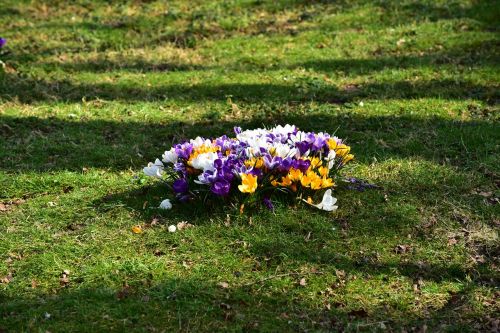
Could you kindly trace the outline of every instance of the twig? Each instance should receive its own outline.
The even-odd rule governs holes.
[[[241,285],[244,286],[242,287],[249,286],[259,283],[262,283],[272,279],[284,277],[289,276],[294,276],[309,275],[313,274],[317,275],[321,275],[325,273],[321,272],[307,272],[303,273],[295,272],[288,272],[290,273],[285,273],[273,275],[270,276],[257,281],[255,281]]]

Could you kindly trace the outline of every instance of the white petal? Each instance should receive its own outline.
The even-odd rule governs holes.
[[[172,205],[169,199],[166,199],[162,201],[159,207],[161,209],[163,209],[168,210],[172,208]]]

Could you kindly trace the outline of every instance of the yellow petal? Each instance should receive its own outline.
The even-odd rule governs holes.
[[[137,226],[133,226],[131,229],[133,233],[138,234],[143,232],[142,227],[139,225],[135,225]]]

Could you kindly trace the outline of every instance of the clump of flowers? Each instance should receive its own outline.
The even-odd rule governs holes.
[[[262,128],[244,131],[238,127],[234,129],[235,137],[222,136],[214,139],[197,138],[177,144],[163,154],[162,159],[158,159],[143,169],[147,176],[168,180],[177,200],[184,202],[203,196],[207,198],[220,198],[229,202],[238,203],[242,210],[245,204],[257,203],[272,210],[273,206],[272,200],[277,194],[282,193],[293,195],[300,201],[326,211],[333,211],[337,209],[336,203],[337,199],[332,196],[332,191],[339,177],[339,170],[354,158],[348,146],[340,139],[327,133],[302,132],[295,126],[289,124],[268,129]],[[159,207],[169,210],[172,206],[169,199],[165,199]]]

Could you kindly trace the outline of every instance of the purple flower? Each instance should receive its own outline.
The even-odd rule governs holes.
[[[294,160],[293,166],[294,168],[299,170],[304,173],[306,173],[311,164],[310,160],[296,160],[295,162]]]
[[[368,183],[364,180],[356,178],[346,178],[345,181],[354,185],[348,185],[346,188],[350,190],[355,190],[361,192],[365,191],[367,189],[375,189],[380,188],[380,186],[373,184]]]
[[[1,38],[0,36],[0,48],[1,48],[6,44],[7,40],[5,38]]]
[[[174,191],[177,193],[184,193],[188,192],[188,183],[186,179],[185,178],[182,178],[175,180],[172,186]]]
[[[187,160],[191,154],[193,150],[193,146],[191,143],[187,142],[186,142],[182,144],[177,144],[175,147],[175,152],[178,156],[179,157]]]
[[[223,179],[217,181],[212,185],[211,190],[214,194],[221,196],[227,196],[230,190],[230,183],[226,181]]]
[[[190,200],[191,199],[191,195],[184,193],[178,193],[176,196],[179,201],[184,203]]]
[[[274,211],[274,206],[272,202],[269,198],[265,197],[263,200],[263,203],[266,207],[267,208],[272,211]]]

